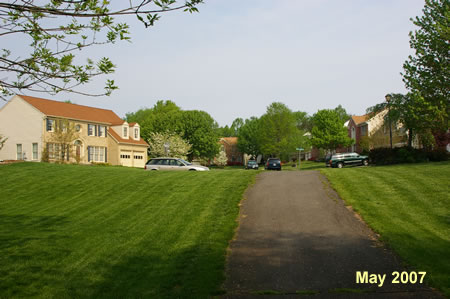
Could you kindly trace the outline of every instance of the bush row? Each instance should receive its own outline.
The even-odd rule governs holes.
[[[445,161],[449,159],[449,153],[445,149],[441,148],[431,150],[417,149],[405,147],[401,147],[397,148],[377,148],[373,149],[368,153],[371,163],[379,165],[383,165],[403,163],[415,163],[431,161]]]

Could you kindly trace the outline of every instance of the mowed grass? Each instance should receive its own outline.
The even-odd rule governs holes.
[[[450,162],[440,162],[438,163],[410,164],[391,166],[367,167],[357,167],[338,169],[322,169],[321,172],[325,174],[340,196],[359,213],[362,217],[381,237],[413,270],[427,272],[426,280],[450,297]]]
[[[236,227],[240,201],[246,188],[253,180],[257,172],[239,170],[202,172],[155,172],[117,167],[62,165],[39,163],[21,163],[0,166],[0,298],[46,297],[61,298],[205,298],[220,292],[220,286],[224,278],[226,249]]]

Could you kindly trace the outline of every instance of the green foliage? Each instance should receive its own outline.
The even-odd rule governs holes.
[[[259,131],[259,144],[261,152],[266,155],[273,156],[277,156],[284,160],[289,160],[290,155],[296,152],[296,147],[301,146],[307,140],[303,136],[303,132],[298,129],[298,115],[294,114],[284,103],[275,102],[268,106],[266,113],[260,118]]]
[[[410,33],[410,47],[415,50],[415,54],[408,57],[403,66],[404,70],[403,79],[408,89],[422,97],[424,104],[434,113],[423,116],[433,130],[447,131],[448,127],[450,92],[450,54],[449,50],[450,30],[450,0],[426,0],[422,16],[412,19],[413,23],[420,28]]]
[[[239,170],[200,172],[152,172],[118,166],[102,167],[40,163],[18,163],[0,166],[1,211],[0,224],[0,297],[5,298],[183,298],[208,298],[221,287],[224,278],[226,250],[235,232],[240,202],[245,191],[258,172]]]
[[[146,140],[150,140],[152,133],[174,133],[178,135],[192,146],[189,156],[190,159],[197,158],[213,159],[218,153],[219,149],[217,130],[218,132],[218,126],[214,119],[207,113],[203,111],[182,111],[173,101],[158,101],[153,108],[141,109],[134,113],[129,113],[125,115],[128,122],[139,122],[141,129],[141,136]]]
[[[420,149],[416,149],[409,147],[398,147],[394,148],[376,148],[369,151],[369,156],[371,163],[378,165],[383,165],[405,163],[417,163],[431,161],[445,161],[449,159],[449,155],[446,150],[442,148],[438,148],[433,150]]]
[[[129,24],[117,20],[135,15],[146,27],[152,26],[160,18],[160,14],[175,10],[183,10],[191,13],[199,11],[196,7],[204,0],[187,0],[182,3],[172,0],[142,1],[128,1],[113,5],[110,1],[89,0],[85,1],[62,1],[56,0],[39,1],[31,0],[29,1],[14,1],[0,2],[0,8],[2,19],[0,26],[0,35],[2,39],[2,48],[0,52],[0,97],[6,99],[5,97],[24,90],[43,92],[54,94],[63,91],[71,92],[85,95],[108,95],[117,88],[113,80],[107,79],[103,92],[95,94],[87,94],[80,86],[90,82],[93,77],[114,73],[115,65],[106,57],[102,57],[96,62],[90,59],[84,64],[77,63],[75,53],[87,47],[117,42],[119,40],[130,41]],[[27,49],[28,53],[23,56],[6,48],[11,37],[23,42],[23,49]]]
[[[217,130],[217,135],[221,137],[237,137],[239,133],[240,128],[244,125],[244,120],[241,118],[236,118],[233,122],[230,128],[227,124],[225,127],[219,127]]]
[[[246,119],[244,123],[240,128],[238,136],[238,145],[237,143],[238,148],[241,153],[245,153],[251,155],[255,157],[262,153],[260,146],[260,120],[256,117],[251,117],[250,119]]]
[[[346,147],[351,145],[354,141],[348,137],[348,131],[344,124],[345,120],[340,112],[336,110],[326,110],[320,110],[313,115],[313,127],[311,133],[312,138],[311,139],[312,145],[318,148],[327,150],[332,151],[339,147]]]

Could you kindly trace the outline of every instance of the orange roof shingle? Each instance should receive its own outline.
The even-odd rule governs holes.
[[[368,114],[364,114],[366,115],[359,116],[353,115],[352,118],[355,124],[358,125],[365,122],[370,118]]]
[[[238,139],[238,137],[222,137],[221,140],[225,141],[227,144],[232,145],[237,145]]]
[[[109,125],[121,125],[124,121],[120,117],[111,110],[104,109],[57,101],[22,95],[18,96],[46,115],[51,116],[88,121],[111,124]]]

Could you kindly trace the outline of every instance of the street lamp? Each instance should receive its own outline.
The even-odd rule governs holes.
[[[391,125],[390,108],[390,104],[391,96],[392,95],[388,94],[385,96],[386,102],[387,100],[388,114],[389,131],[390,137],[390,146],[391,150],[393,148],[392,143],[392,129]]]

